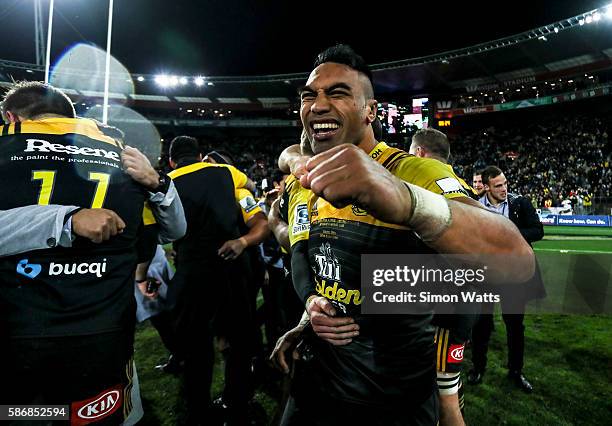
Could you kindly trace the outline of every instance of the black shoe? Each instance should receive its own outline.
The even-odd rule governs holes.
[[[484,371],[480,371],[475,369],[472,369],[468,372],[467,377],[467,383],[473,385],[479,384],[483,382]]]
[[[524,376],[521,371],[511,371],[508,375],[510,379],[514,382],[517,387],[521,389],[526,393],[530,393],[533,391],[533,387],[529,381]]]
[[[177,359],[174,355],[170,355],[166,363],[155,366],[155,370],[160,370],[166,373],[172,374],[176,375],[182,372],[184,367],[184,361]]]

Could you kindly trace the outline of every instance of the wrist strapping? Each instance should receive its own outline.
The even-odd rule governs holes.
[[[442,196],[415,185],[404,182],[411,193],[412,207],[412,211],[410,216],[407,221],[407,225],[418,234],[424,242],[431,242],[436,240],[452,223],[452,216],[450,207],[447,200]]]

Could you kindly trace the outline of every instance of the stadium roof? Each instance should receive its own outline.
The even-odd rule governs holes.
[[[466,48],[429,56],[373,65],[375,89],[379,97],[395,97],[457,93],[482,89],[495,85],[511,85],[612,68],[612,20],[601,16],[593,22],[594,10],[580,15],[513,36]],[[308,74],[304,73],[235,77],[207,77],[203,85],[196,87],[192,84],[163,89],[154,84],[154,75],[132,75],[137,95],[132,95],[133,100],[146,100],[147,95],[156,97],[149,100],[201,103],[235,104],[261,103],[264,108],[290,104],[297,100],[296,89],[302,85]],[[34,65],[0,60],[0,72],[15,78],[38,78],[42,67]],[[136,76],[142,76],[143,81],[137,80]]]

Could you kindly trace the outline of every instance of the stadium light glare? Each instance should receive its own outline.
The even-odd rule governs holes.
[[[593,21],[596,22],[600,21],[601,17],[601,14],[599,12],[595,12],[593,15]]]
[[[181,85],[186,85],[188,83],[188,79],[185,77],[180,77],[179,81]]]
[[[170,84],[169,77],[166,75],[157,75],[154,79],[155,83],[161,87],[164,88],[168,87]]]
[[[588,15],[585,20],[586,23],[589,24],[593,22],[593,18],[592,15]]]
[[[606,17],[611,20],[612,20],[612,4],[609,4],[606,10]]]
[[[203,85],[204,85],[204,78],[200,76],[194,78],[194,84],[199,87]]]
[[[559,28],[558,27],[554,27],[554,32],[557,33],[559,32]]]
[[[208,82],[207,85],[210,86],[214,86],[214,83],[212,82]]]
[[[179,78],[176,76],[170,76],[168,80],[170,85],[171,86],[173,87],[178,85],[179,83]]]
[[[580,26],[583,26],[585,22],[585,20],[583,19],[579,19],[579,21],[578,21]]]
[[[145,80],[143,76],[138,76],[137,79],[139,82],[143,82]]]

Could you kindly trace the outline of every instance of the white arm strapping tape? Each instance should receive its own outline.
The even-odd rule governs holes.
[[[425,242],[431,242],[436,240],[452,223],[452,216],[450,207],[446,198],[418,186],[404,182],[411,193],[412,205],[412,213],[407,223],[420,237]]]

